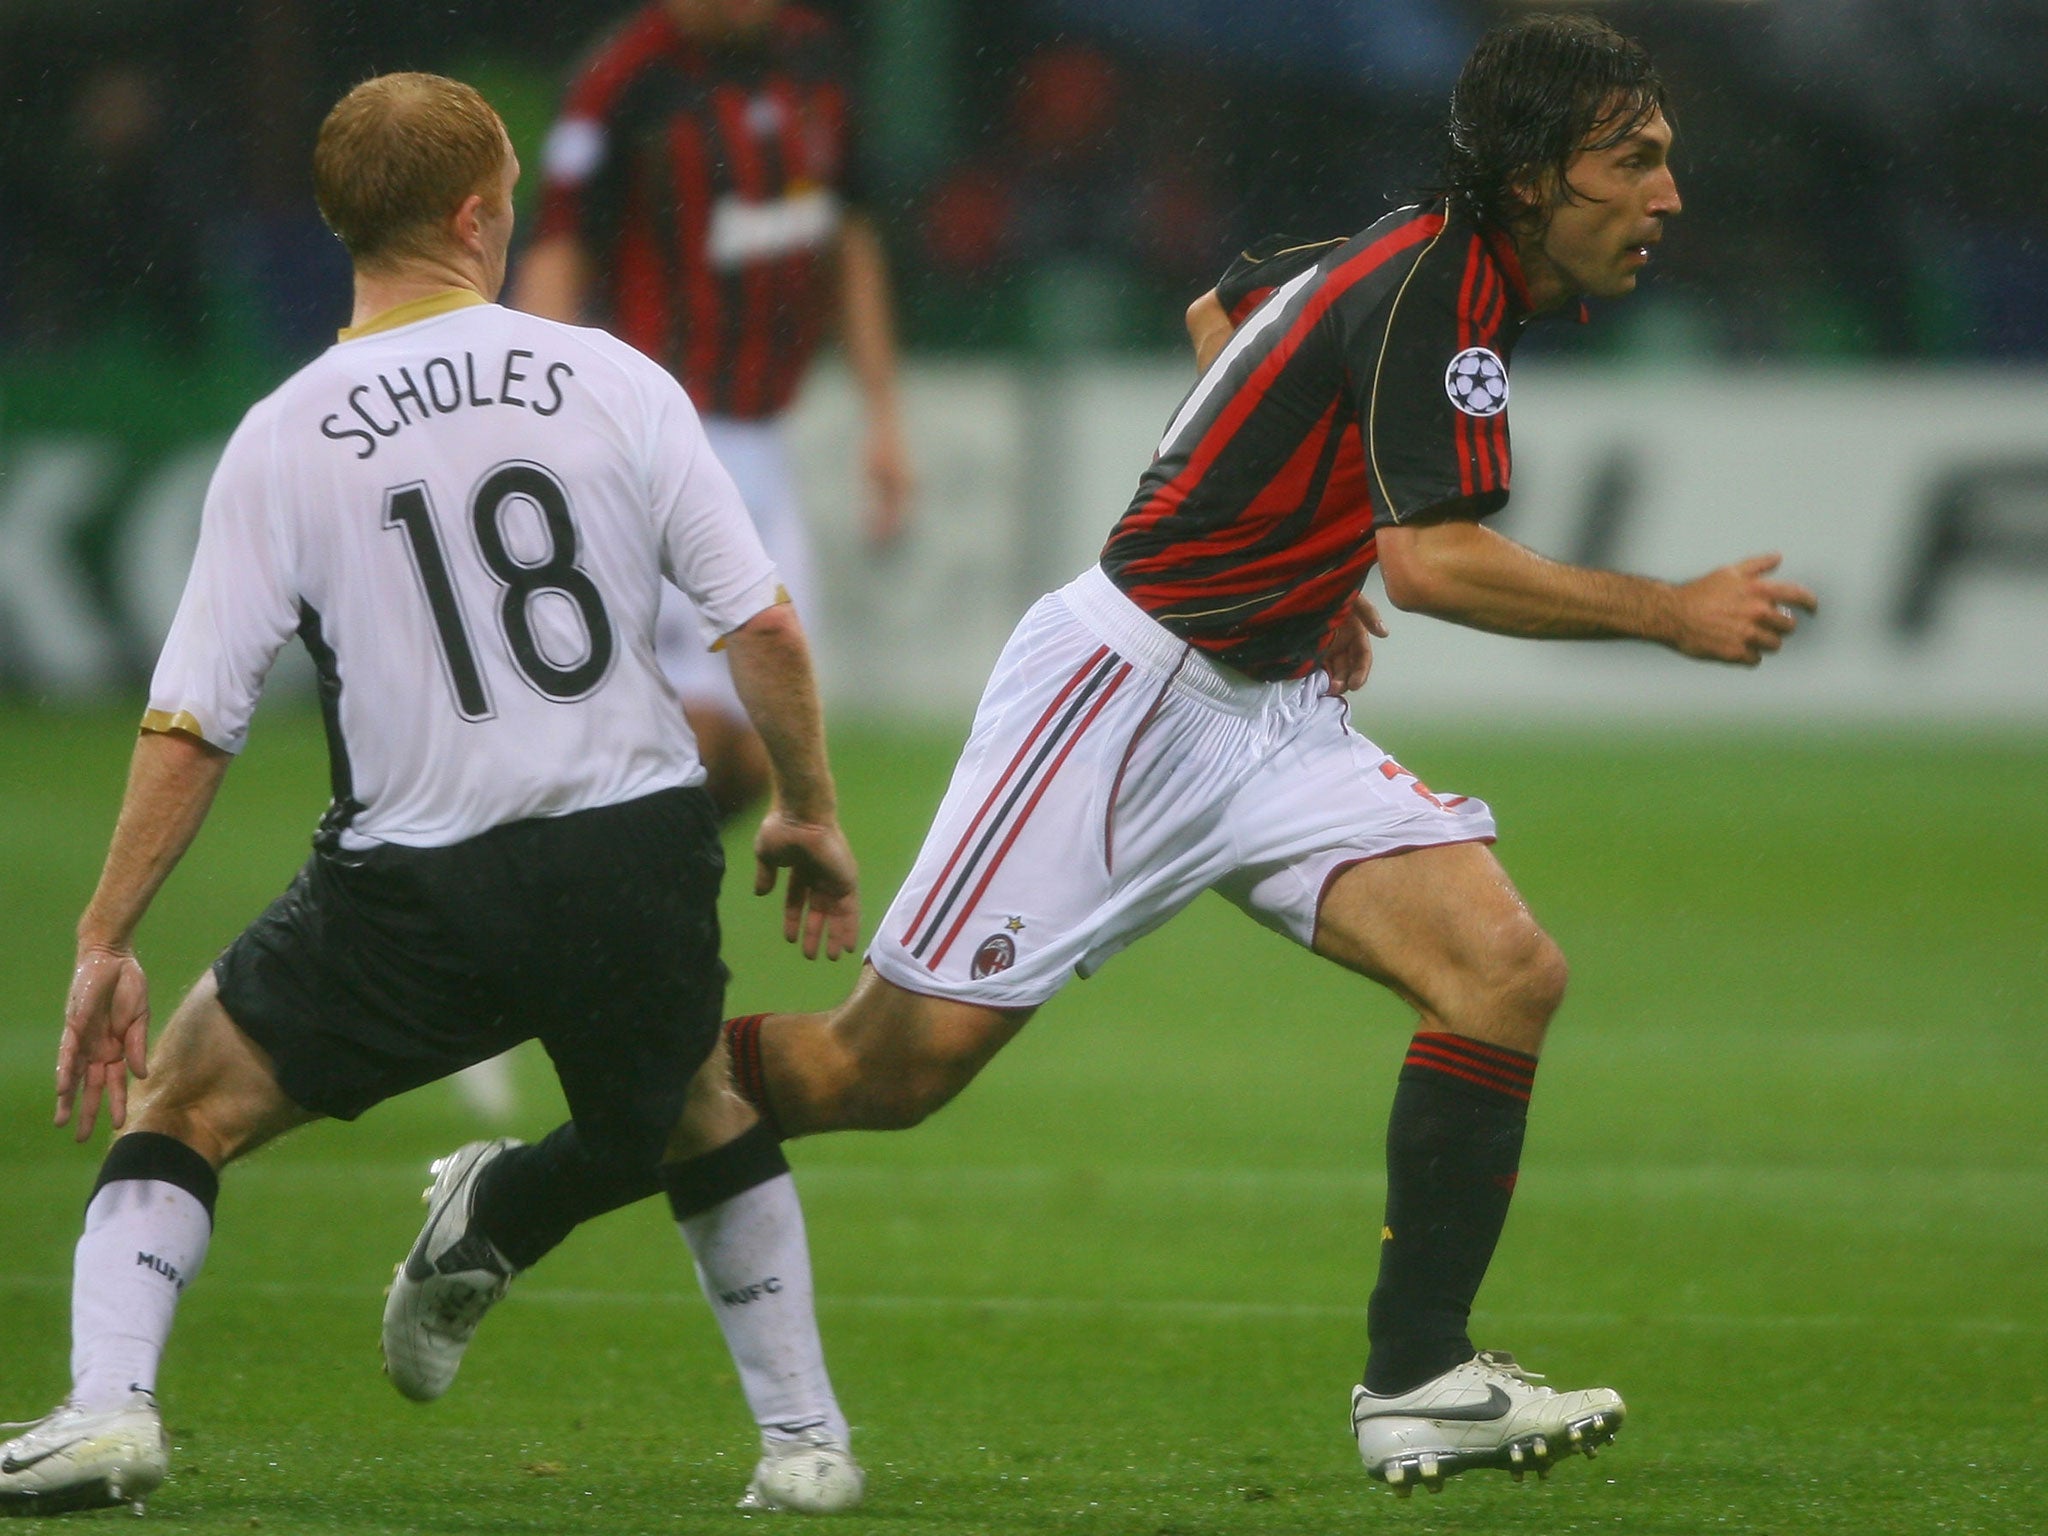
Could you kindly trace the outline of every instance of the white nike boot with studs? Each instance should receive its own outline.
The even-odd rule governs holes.
[[[1627,1411],[1621,1397],[1611,1389],[1599,1388],[1561,1393],[1537,1384],[1543,1379],[1523,1370],[1508,1353],[1484,1352],[1408,1392],[1379,1396],[1357,1386],[1352,1394],[1352,1424],[1362,1459],[1370,1475],[1388,1483],[1400,1497],[1410,1496],[1417,1482],[1438,1493],[1446,1477],[1475,1468],[1505,1469],[1518,1483],[1528,1470],[1546,1476],[1554,1461],[1568,1454],[1592,1455],[1617,1435]]]
[[[147,1496],[164,1482],[168,1467],[167,1441],[153,1394],[137,1388],[120,1408],[92,1413],[66,1402],[42,1420],[29,1424],[0,1425],[0,1432],[24,1431],[0,1444],[0,1515],[35,1515],[131,1504],[139,1514]]]
[[[452,1384],[465,1351],[484,1315],[505,1295],[516,1272],[484,1234],[470,1229],[480,1174],[496,1158],[523,1143],[503,1138],[470,1143],[431,1164],[435,1178],[422,1197],[430,1210],[422,1230],[387,1291],[380,1339],[387,1374],[398,1391],[414,1401],[430,1401],[444,1394]]]
[[[822,1429],[812,1429],[791,1440],[763,1435],[761,1457],[738,1509],[756,1511],[789,1511],[810,1514],[840,1513],[858,1506],[864,1494],[865,1474],[845,1444]]]

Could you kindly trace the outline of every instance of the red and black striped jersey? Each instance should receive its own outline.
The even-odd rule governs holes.
[[[544,152],[540,234],[575,236],[594,264],[597,318],[616,334],[672,370],[703,413],[758,419],[785,409],[817,344],[831,294],[829,252],[846,202],[856,197],[847,59],[836,28],[799,4],[783,6],[760,38],[712,46],[682,33],[659,0],[638,12],[605,41],[574,79]]]
[[[1402,208],[1349,240],[1307,245],[1271,242],[1239,258],[1217,290],[1238,329],[1181,405],[1102,555],[1102,566],[1119,588],[1161,624],[1218,660],[1259,679],[1289,678],[1313,671],[1375,558],[1375,530],[1393,523],[1489,515],[1506,502],[1510,481],[1507,362],[1530,305],[1513,245],[1438,206]]]

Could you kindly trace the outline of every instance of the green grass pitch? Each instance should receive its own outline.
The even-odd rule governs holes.
[[[1385,739],[1434,784],[1488,797],[1503,821],[1502,857],[1574,962],[1573,988],[1545,1059],[1519,1195],[1474,1331],[1566,1386],[1611,1382],[1630,1400],[1628,1431],[1598,1462],[1570,1461],[1542,1486],[1477,1472],[1403,1504],[1364,1477],[1345,1433],[1382,1194],[1379,1140],[1408,1020],[1390,999],[1269,937],[1211,898],[1054,1004],[959,1103],[916,1132],[798,1144],[828,1345],[872,1489],[848,1531],[1217,1536],[1240,1532],[2017,1533],[2048,1531],[2048,736],[1481,735],[1396,726]],[[344,1127],[313,1127],[228,1174],[208,1268],[186,1297],[161,1385],[175,1442],[173,1478],[150,1505],[155,1528],[215,1532],[736,1532],[753,1436],[681,1243],[656,1203],[594,1223],[523,1281],[481,1334],[454,1393],[429,1409],[402,1402],[377,1375],[379,1289],[416,1228],[426,1160],[478,1131],[438,1085]],[[98,1158],[48,1126],[48,1082],[73,920],[94,879],[126,764],[129,712],[61,715],[0,711],[0,1414],[38,1415],[64,1390],[69,1249]],[[316,724],[273,713],[142,935],[159,1014],[299,862],[325,790]],[[910,858],[952,755],[947,737],[847,729],[836,738],[848,823],[865,862],[870,921]],[[785,951],[737,856],[726,907],[734,1008],[828,1004],[853,976]],[[522,1055],[523,1134],[545,1130],[557,1105],[541,1058]]]

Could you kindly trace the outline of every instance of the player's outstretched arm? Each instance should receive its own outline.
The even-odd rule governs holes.
[[[127,789],[98,887],[78,924],[76,960],[57,1057],[55,1125],[75,1124],[74,1136],[82,1143],[91,1136],[103,1097],[115,1128],[125,1124],[129,1074],[145,1078],[149,1012],[146,978],[133,950],[133,935],[154,896],[199,831],[232,756],[182,731],[143,731],[135,746]]]
[[[725,638],[735,688],[768,753],[774,781],[773,801],[756,837],[756,895],[772,891],[779,869],[789,871],[784,897],[785,939],[801,943],[805,957],[814,959],[822,945],[829,960],[856,948],[859,920],[856,863],[837,821],[836,793],[827,760],[822,719],[806,638],[792,606],[782,602],[756,615]]]
[[[1476,522],[1450,521],[1385,529],[1378,534],[1379,559],[1389,598],[1396,606],[1498,633],[1541,638],[1637,638],[1655,641],[1694,658],[1755,666],[1797,628],[1797,611],[1816,612],[1818,598],[1805,586],[1770,578],[1780,561],[1776,554],[1755,556],[1681,584],[1553,562]]]

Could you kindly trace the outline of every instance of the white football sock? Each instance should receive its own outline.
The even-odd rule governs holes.
[[[92,1412],[122,1407],[133,1390],[155,1391],[160,1356],[170,1333],[179,1295],[202,1266],[211,1234],[211,1218],[201,1201],[179,1185],[156,1180],[118,1179],[103,1186],[92,1199],[74,1255],[72,1401]]]
[[[678,1224],[694,1256],[699,1280],[721,1326],[750,1409],[765,1435],[792,1439],[807,1428],[821,1428],[844,1444],[849,1429],[829,1383],[814,1311],[813,1281],[801,1208],[792,1176],[785,1173]]]

